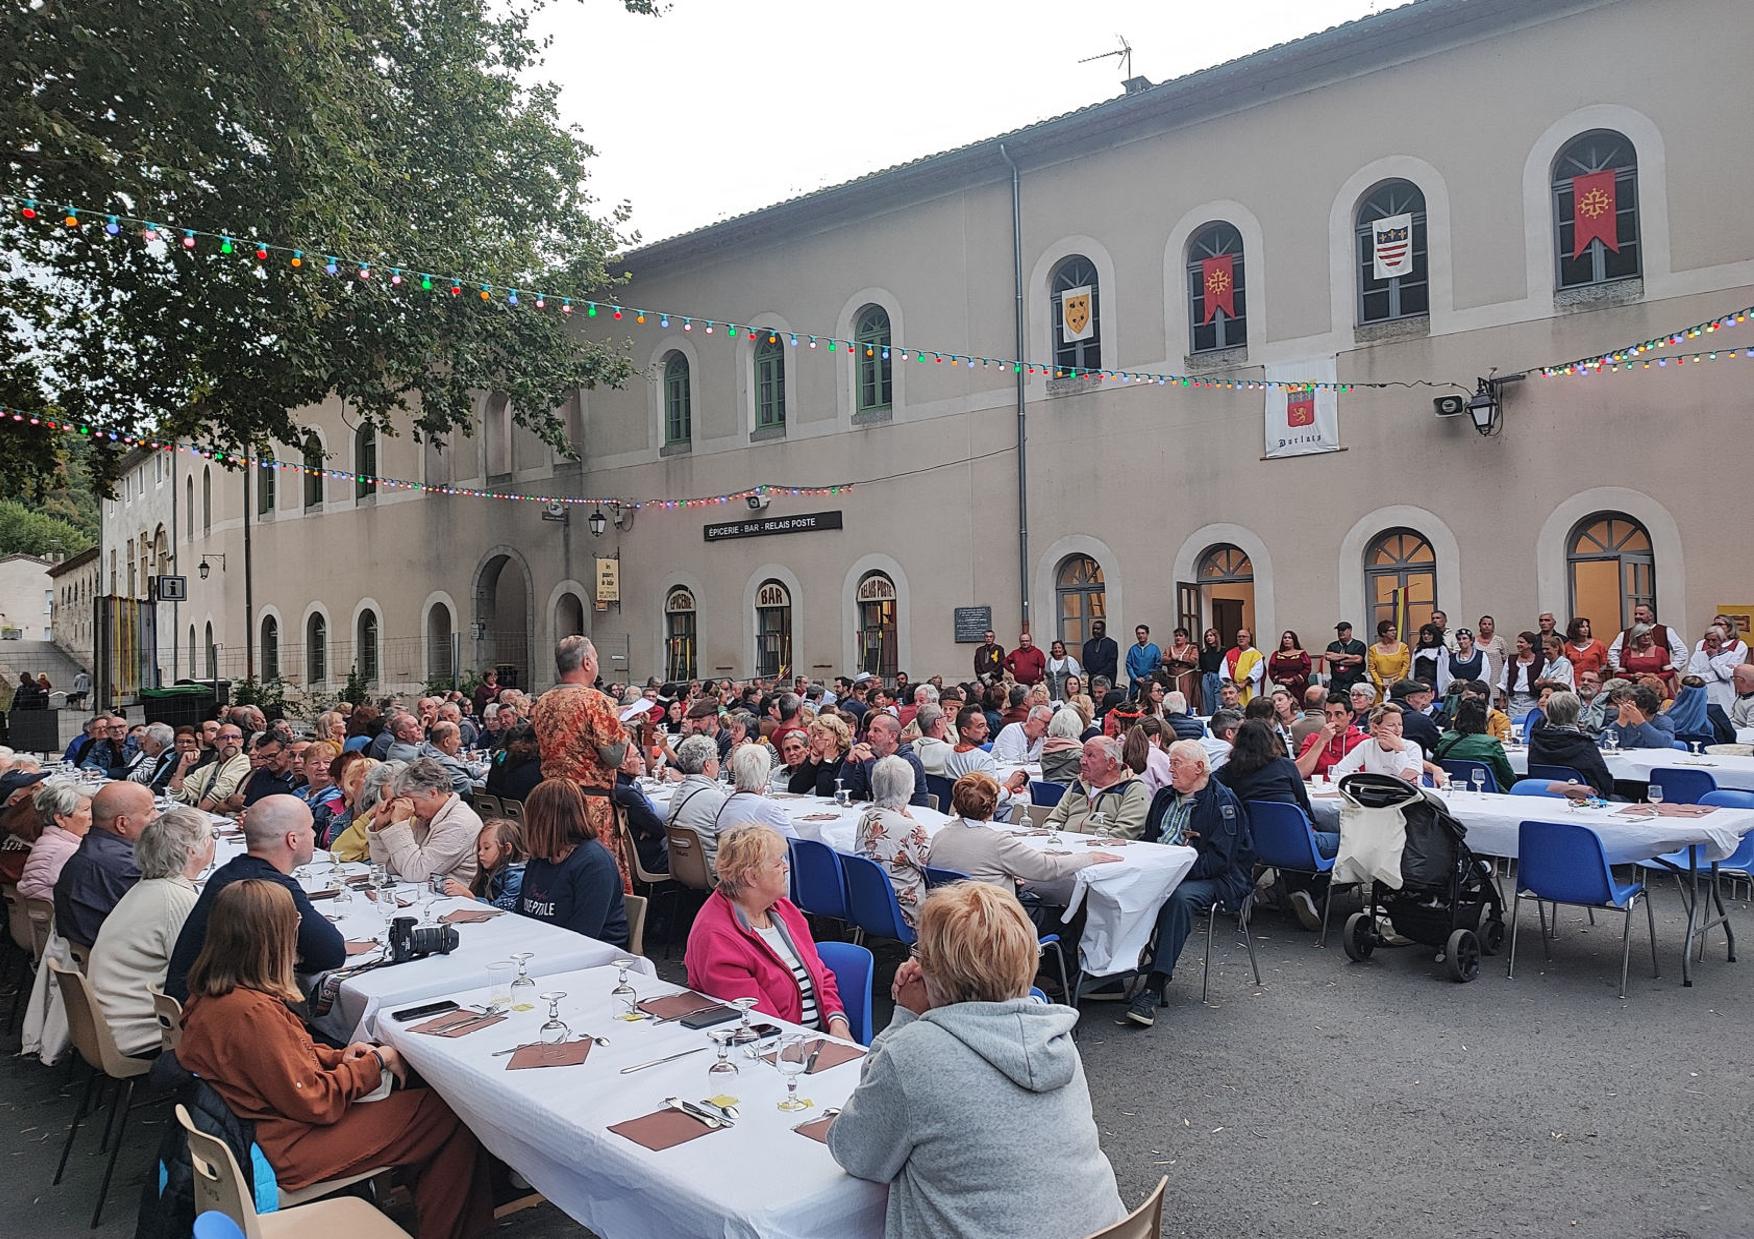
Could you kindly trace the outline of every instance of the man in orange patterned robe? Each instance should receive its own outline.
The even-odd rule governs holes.
[[[631,871],[611,798],[616,772],[625,757],[629,740],[615,704],[594,686],[599,664],[593,644],[584,636],[568,636],[556,646],[557,685],[537,699],[531,717],[540,749],[543,778],[566,779],[578,784],[583,792],[587,816],[599,840],[616,858],[625,891],[631,891]]]

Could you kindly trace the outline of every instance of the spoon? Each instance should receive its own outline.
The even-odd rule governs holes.
[[[685,1114],[701,1122],[710,1129],[716,1130],[729,1125],[725,1121],[705,1110],[696,1108],[675,1096],[664,1099],[663,1103],[665,1107]]]
[[[735,1105],[720,1105],[710,1100],[704,1100],[697,1104],[716,1111],[733,1122],[741,1117],[739,1108]]]

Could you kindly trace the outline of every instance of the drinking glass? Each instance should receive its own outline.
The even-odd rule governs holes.
[[[749,1013],[758,1000],[752,996],[730,1000],[729,1005],[739,1008],[742,1017],[739,1025],[733,1035],[733,1044],[746,1045],[759,1039],[750,1023]]]
[[[719,1028],[710,1030],[707,1034],[716,1047],[717,1055],[715,1062],[709,1067],[708,1072],[715,1075],[737,1074],[740,1070],[736,1063],[729,1058],[729,1049],[735,1033],[731,1030]]]
[[[510,959],[517,963],[517,974],[510,984],[511,1002],[511,1009],[520,1012],[534,1009],[535,982],[527,973],[527,962],[534,957],[534,953],[525,951],[510,954]]]
[[[624,957],[613,961],[619,972],[617,983],[610,993],[614,1018],[630,1022],[645,1018],[637,1009],[638,993],[629,983],[628,972],[638,962],[633,959]]]
[[[786,1080],[787,1096],[777,1103],[777,1109],[792,1112],[811,1108],[813,1102],[797,1097],[797,1079],[806,1069],[815,1037],[805,1034],[791,1034],[782,1039],[775,1051],[775,1066]]]
[[[1653,781],[1649,785],[1647,791],[1647,802],[1654,806],[1658,806],[1664,801],[1664,793],[1661,785]]]
[[[1689,741],[1690,750],[1693,755],[1697,756],[1702,755],[1702,742],[1697,740]]]
[[[567,996],[566,992],[556,991],[541,994],[540,999],[549,1003],[548,1019],[540,1028],[538,1034],[540,1040],[545,1043],[556,1044],[566,1041],[570,1035],[570,1027],[559,1018],[558,1002]]]
[[[1469,779],[1469,787],[1475,796],[1483,796],[1485,792],[1485,783],[1483,778],[1479,772],[1475,772]]]
[[[846,788],[842,779],[836,778],[834,800],[837,805],[844,808],[850,805],[850,794]]]
[[[511,1009],[512,1001],[511,983],[515,974],[517,966],[511,959],[488,963],[488,969],[490,980],[490,994],[488,1005],[500,1011],[507,1011]]]

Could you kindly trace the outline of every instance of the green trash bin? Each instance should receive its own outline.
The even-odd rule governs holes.
[[[146,723],[163,722],[174,728],[185,726],[198,726],[215,703],[213,688],[203,684],[180,684],[156,689],[141,689],[141,695]]]

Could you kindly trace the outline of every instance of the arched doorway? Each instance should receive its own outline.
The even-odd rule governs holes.
[[[1566,542],[1570,614],[1590,619],[1593,631],[1603,633],[1631,625],[1634,607],[1641,604],[1656,605],[1655,563],[1650,534],[1642,523],[1622,512],[1598,512],[1577,523]]]
[[[1422,534],[1410,529],[1400,528],[1386,531],[1374,538],[1365,554],[1364,570],[1366,589],[1365,640],[1374,639],[1378,622],[1389,619],[1398,623],[1395,592],[1403,590],[1405,602],[1404,630],[1398,635],[1410,645],[1416,644],[1416,635],[1437,607],[1436,584],[1436,556],[1431,544]]]
[[[1092,624],[1106,618],[1106,590],[1103,569],[1095,559],[1087,555],[1074,554],[1061,561],[1055,576],[1057,637],[1066,643],[1068,650],[1077,651],[1092,635]]]
[[[427,664],[426,677],[429,684],[455,684],[457,669],[455,656],[453,619],[449,606],[442,602],[436,602],[428,609],[426,638]]]
[[[672,589],[666,597],[665,676],[669,681],[685,681],[693,678],[697,675],[696,644],[697,639],[696,616],[696,604],[692,591],[681,585]]]
[[[530,579],[521,561],[508,553],[500,552],[490,556],[478,572],[474,590],[476,622],[475,631],[475,661],[477,670],[498,669],[501,687],[528,688],[532,638],[530,631]]]
[[[1200,595],[1201,629],[1208,627],[1217,628],[1224,648],[1233,645],[1239,629],[1255,630],[1255,590],[1253,565],[1247,553],[1233,544],[1221,543],[1208,548],[1199,558],[1196,573]],[[1192,634],[1197,643],[1200,639],[1199,634]]]
[[[858,609],[858,669],[888,681],[893,680],[899,665],[897,613],[898,598],[895,584],[886,573],[870,572],[861,579],[856,590]]]
[[[776,580],[768,580],[761,585],[757,593],[756,608],[756,675],[769,678],[790,676],[792,663],[792,607],[790,594],[785,585]]]
[[[554,635],[557,642],[564,637],[585,634],[585,619],[584,604],[577,594],[565,591],[555,600]]]

